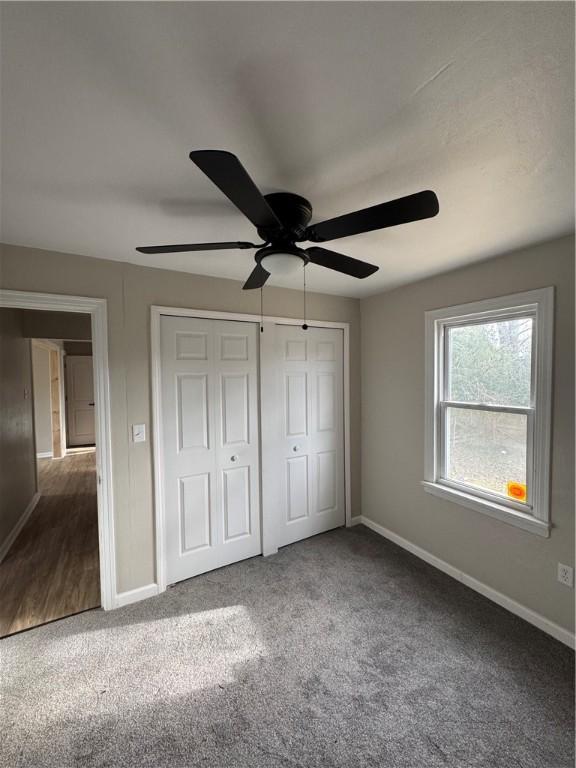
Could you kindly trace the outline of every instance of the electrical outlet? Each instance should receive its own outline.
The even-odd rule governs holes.
[[[557,578],[559,582],[569,587],[573,587],[574,581],[573,568],[567,565],[558,562],[558,567]]]

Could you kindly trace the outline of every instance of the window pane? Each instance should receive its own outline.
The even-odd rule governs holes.
[[[493,412],[447,407],[445,429],[446,479],[494,492],[521,502],[526,501],[526,466],[527,416],[522,414]]]
[[[460,326],[448,327],[447,399],[464,402],[474,402],[491,404],[525,406],[530,406],[531,370],[531,359],[533,319],[527,316],[506,320]]]

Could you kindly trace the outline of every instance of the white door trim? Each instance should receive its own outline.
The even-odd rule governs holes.
[[[31,292],[0,289],[0,307],[9,308],[82,313],[89,313],[91,317],[94,383],[96,438],[97,493],[100,571],[101,599],[102,607],[106,610],[116,607],[116,562],[115,558],[111,447],[111,425],[108,350],[107,309],[106,299]]]
[[[260,315],[151,305],[151,376],[152,398],[152,436],[154,483],[156,556],[156,579],[159,593],[167,588],[166,580],[165,545],[164,477],[161,458],[163,454],[162,438],[161,375],[160,342],[160,323],[162,315],[185,317],[195,317],[218,320],[235,321],[270,324],[300,325],[304,322],[302,318],[290,318],[265,315],[262,319]],[[351,525],[351,469],[350,446],[350,366],[349,343],[349,323],[317,320],[307,320],[308,325],[327,328],[338,328],[343,330],[344,354],[344,452],[345,474],[345,519],[347,528]],[[266,500],[261,494],[263,555],[273,554],[278,548],[266,541],[266,528],[264,524],[266,516]],[[259,372],[260,382],[259,405],[262,388],[262,364]]]

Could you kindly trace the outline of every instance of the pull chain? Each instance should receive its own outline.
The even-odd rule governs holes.
[[[303,271],[303,319],[304,321],[302,327],[303,330],[307,330],[308,326],[306,322],[306,268],[307,264],[304,264]]]
[[[260,331],[262,334],[264,329],[263,326],[263,287],[261,287],[260,290],[260,312],[261,318],[260,327]]]

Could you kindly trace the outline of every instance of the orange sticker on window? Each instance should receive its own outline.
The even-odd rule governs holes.
[[[518,482],[511,481],[507,483],[507,495],[517,500],[522,502],[526,501],[527,495],[527,488],[525,484],[518,483]]]

